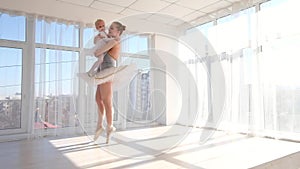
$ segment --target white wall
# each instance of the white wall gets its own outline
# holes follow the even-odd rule
[[[157,34],[153,36],[154,40],[154,48],[150,58],[151,58],[151,74],[152,84],[153,94],[159,92],[161,93],[159,95],[155,94],[152,101],[156,106],[154,110],[154,114],[159,117],[158,121],[162,124],[166,124],[167,125],[172,123],[173,119],[169,117],[172,114],[178,114],[178,112],[175,105],[178,105],[178,98],[180,98],[180,93],[176,90],[176,86],[172,77],[173,71],[176,65],[172,64],[173,62],[171,58],[176,56],[178,52],[178,47],[177,42],[173,40],[165,35],[161,34]]]
[[[196,87],[193,85],[196,83],[189,83],[194,80],[189,71],[184,63],[180,59],[178,49],[179,42],[177,38],[172,37],[164,35],[155,35],[155,51],[156,56],[154,57],[156,61],[151,65],[155,67],[158,65],[157,61],[160,60],[160,64],[164,66],[164,77],[159,79],[156,77],[154,77],[154,84],[161,83],[165,83],[165,90],[164,88],[165,96],[165,102],[166,108],[164,113],[159,120],[162,124],[170,125],[173,124],[189,124],[193,121],[190,111],[195,111],[193,106],[189,103],[197,101],[196,97]],[[191,105],[192,107],[193,110],[191,110]],[[158,57],[159,59],[155,58]]]
[[[215,119],[218,120],[223,107],[224,93],[223,87],[224,77],[219,62],[217,62],[217,57],[212,47],[206,39],[202,35],[200,32],[195,32],[186,35],[180,36],[176,35],[172,36],[161,34],[156,34],[155,37],[154,49],[155,53],[155,57],[151,57],[156,61],[151,65],[164,70],[164,76],[158,76],[158,74],[153,74],[154,80],[154,89],[156,87],[165,92],[165,96],[163,102],[161,98],[155,100],[155,104],[163,107],[162,103],[166,104],[165,111],[159,120],[162,124],[171,125],[171,124],[194,125],[197,120],[197,116],[200,110],[198,110],[199,99],[209,99],[211,107],[210,111]],[[194,77],[186,64],[183,63],[181,59],[192,57],[184,53],[179,56],[179,43],[186,43],[193,51],[200,55],[195,57],[203,57],[207,55],[210,58],[207,63],[209,76],[209,82],[206,81],[202,83],[211,83],[213,92],[210,94],[209,98],[199,98],[198,93],[198,85]],[[218,121],[212,121],[213,125]],[[210,64],[211,61],[215,64]],[[208,88],[203,90],[209,90]]]

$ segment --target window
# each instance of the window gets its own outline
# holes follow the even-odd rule
[[[251,25],[255,24],[254,17],[255,12],[255,8],[253,7],[252,7],[231,15],[221,18],[217,20],[216,32],[217,36],[215,41],[212,41],[212,45],[214,46],[217,53],[219,54],[223,52],[225,52],[228,54],[234,53],[238,51],[243,48],[248,48],[250,44],[249,43],[252,39],[251,35],[253,30],[251,29]]]
[[[23,132],[25,129],[26,124],[26,120],[23,115],[27,113],[22,108],[22,104],[25,101],[22,101],[23,90],[22,88],[23,82],[22,80],[24,71],[23,67],[24,51],[24,44],[26,40],[26,17],[24,16],[11,15],[7,13],[0,11],[0,65],[0,135],[7,133],[12,134],[12,133]]]
[[[122,51],[123,53],[138,54],[142,54],[147,55],[148,49],[148,39],[149,39],[147,35],[136,35],[132,34],[134,35],[124,35],[122,41]]]
[[[36,43],[40,43],[52,45],[66,46],[69,47],[79,47],[79,30],[78,26],[70,24],[69,25],[55,22],[48,22],[44,20],[36,20]]]
[[[83,44],[84,48],[89,48],[93,47],[94,44],[93,43],[94,37],[96,34],[97,33],[95,29],[93,28],[84,28],[83,33]]]
[[[15,41],[25,41],[26,33],[26,27],[25,25],[26,21],[25,16],[10,16],[9,14],[1,13],[0,14],[0,39],[10,40]]]
[[[35,129],[44,129],[72,127],[77,126],[75,118],[76,114],[78,89],[78,83],[76,75],[78,71],[79,55],[79,29],[77,25],[48,21],[42,19],[40,20],[36,20],[36,30],[35,34],[37,46],[35,50],[35,76],[34,87],[35,91],[34,100],[34,125]]]
[[[209,22],[207,23],[206,23],[197,27],[197,29],[199,29],[204,36],[207,37],[208,37],[209,30],[208,32],[209,28],[213,27],[213,22]]]
[[[46,128],[68,127],[73,125],[75,125],[71,123],[72,117],[74,117],[75,109],[75,103],[76,98],[73,94],[78,92],[74,87],[76,86],[77,82],[74,78],[78,62],[78,52],[65,51],[46,49],[36,48],[35,73],[35,101],[36,109],[35,116],[35,128],[45,127],[40,122],[46,123]]]
[[[21,97],[22,89],[21,91],[22,77],[22,49],[12,48],[0,47],[0,129],[16,129],[21,128]]]
[[[97,30],[93,28],[84,28],[83,33],[83,47],[86,48],[92,48],[94,45],[94,38],[97,32]],[[95,57],[89,56],[87,57],[86,58],[86,64],[85,66],[87,72],[97,60],[97,58]]]
[[[274,137],[280,137],[292,139],[297,137],[300,127],[298,121],[300,120],[299,101],[300,82],[297,73],[299,70],[297,53],[299,53],[300,31],[300,25],[297,18],[299,15],[299,1],[293,0],[270,0],[260,5],[260,10],[256,11],[254,7],[248,8],[236,13],[218,19],[215,26],[211,22],[198,27],[205,35],[216,50],[223,68],[226,84],[226,105],[222,122],[220,124],[219,129],[230,130],[242,132],[246,132]],[[201,74],[197,71],[196,74]]]
[[[129,101],[125,102],[128,108],[126,111],[127,127],[136,127],[135,125],[139,124],[139,127],[148,126],[150,122],[152,122],[155,117],[150,113],[150,79],[150,59],[148,55],[149,44],[148,43],[150,35],[137,35],[134,34],[130,35],[124,35],[122,41],[122,54],[117,64],[122,64],[120,65],[133,63],[138,67],[139,72],[132,80],[129,87]],[[125,101],[123,100],[118,103],[123,102]]]
[[[262,46],[262,52],[260,56],[262,83],[265,93],[264,105],[265,109],[264,120],[264,125],[266,129],[282,132],[300,132],[300,126],[298,122],[300,119],[300,112],[298,106],[300,101],[299,98],[300,83],[297,72],[300,72],[298,64],[300,61],[297,53],[299,53],[300,37],[300,25],[297,21],[300,13],[298,8],[299,4],[299,1],[291,0],[282,1],[278,0],[274,0],[261,4],[261,10],[259,20],[260,28],[259,26],[260,37],[259,42]]]

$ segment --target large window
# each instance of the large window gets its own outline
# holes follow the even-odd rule
[[[123,36],[122,43],[122,53],[120,58],[118,64],[122,65],[126,64],[130,64],[132,63],[136,65],[139,71],[134,77],[131,82],[129,86],[129,99],[125,102],[127,105],[126,115],[127,127],[143,127],[151,125],[150,123],[153,122],[154,116],[150,111],[150,90],[150,70],[151,72],[150,59],[148,54],[150,35],[145,34],[143,35],[135,34],[128,34]],[[124,100],[120,100],[119,103],[124,102]],[[121,112],[123,116],[125,112]]]
[[[22,86],[23,64],[23,52],[24,54],[23,46],[26,39],[26,17],[22,16],[12,16],[8,14],[4,13],[0,13],[0,134],[5,133],[5,132],[10,133],[19,132],[24,129],[25,121],[22,110]]]
[[[2,47],[0,47],[0,129],[14,129],[21,128],[21,97],[22,67],[22,49]]]
[[[299,1],[295,0],[270,0],[255,7],[251,7],[230,15],[217,19],[214,25],[210,22],[198,27],[207,38],[212,45],[219,57],[224,72],[226,84],[226,98],[223,119],[219,129],[232,130],[257,134],[261,134],[274,137],[281,137],[294,139],[295,134],[300,132],[300,127],[298,122],[300,117],[299,106],[299,96],[300,82],[297,73],[299,70],[299,60],[297,56],[299,52],[300,32],[300,25],[297,21]]]
[[[38,47],[35,50],[35,86],[35,93],[34,97],[35,101],[34,125],[35,129],[46,128],[54,128],[75,127],[76,106],[77,108],[78,84],[76,74],[78,72],[79,50],[79,30],[78,26],[70,24],[60,23],[52,21],[47,22],[44,20],[36,20],[36,27],[35,38]]]
[[[36,136],[44,136],[50,134],[54,134],[58,131],[63,131],[73,129],[81,123],[85,129],[94,131],[97,119],[97,109],[95,101],[95,88],[88,85],[76,76],[77,73],[86,71],[96,59],[95,57],[79,57],[85,48],[89,48],[93,46],[93,38],[96,32],[94,28],[84,28],[74,22],[62,21],[58,21],[55,19],[41,16],[33,17],[11,15],[1,12],[0,19],[0,79],[0,121],[0,129],[22,129],[17,131],[19,133],[32,133]],[[146,35],[124,35],[122,41],[122,55],[117,64],[137,63],[139,69],[143,70],[134,81],[142,83],[144,87],[135,87],[131,90],[135,94],[149,92],[149,74],[150,60],[147,54],[149,37]],[[138,99],[139,105],[143,105],[142,111],[147,113],[149,106],[149,99],[147,93]],[[0,134],[15,133],[17,132],[6,132],[2,130]],[[118,113],[115,113],[115,119],[118,120]],[[124,100],[118,100],[118,103],[122,104]],[[22,101],[23,96],[28,99]],[[148,118],[143,115],[143,119]],[[81,43],[79,39],[83,40]]]
[[[265,128],[269,130],[273,130],[288,133],[294,133],[292,132],[300,133],[300,127],[299,123],[300,117],[300,111],[298,106],[300,102],[299,97],[300,83],[297,72],[299,72],[299,64],[300,60],[298,55],[300,42],[300,25],[297,17],[300,13],[298,8],[299,4],[299,1],[291,0],[281,1],[277,0],[273,0],[262,4],[259,20],[260,28],[260,37],[259,42],[262,46],[261,61],[262,84],[265,92],[265,114],[264,116]]]

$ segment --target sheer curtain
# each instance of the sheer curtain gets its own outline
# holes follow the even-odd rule
[[[300,83],[296,72],[299,72],[299,59],[297,53],[299,53],[300,25],[297,21],[297,16],[299,16],[299,10],[295,7],[299,6],[299,1],[291,0],[285,1],[271,1],[261,5],[261,10],[258,14],[258,28],[260,35],[257,43],[262,46],[262,52],[258,55],[258,59],[260,74],[260,89],[261,98],[264,115],[262,118],[263,128],[268,131],[268,135],[277,138],[286,138],[294,140],[300,140],[299,133],[300,133],[299,118],[300,111],[298,106],[300,102],[299,97],[299,89]]]
[[[220,128],[231,131],[242,132],[248,132],[250,126],[250,117],[252,116],[251,101],[251,89],[253,81],[256,77],[255,70],[252,64],[254,56],[252,51],[256,49],[255,45],[250,44],[253,40],[253,29],[250,28],[255,22],[255,8],[251,7],[237,13],[218,19],[216,25],[210,32],[210,34],[216,34],[212,40],[212,43],[218,55],[224,71],[226,88],[226,96],[224,114]]]
[[[75,24],[57,22],[48,18],[37,18],[35,24],[35,39],[36,43],[35,54],[35,74],[34,89],[35,87],[34,96],[34,136],[57,135],[62,132],[68,134],[72,134],[78,123],[76,119],[77,112],[76,112],[78,100],[77,101],[78,91],[78,80],[75,75],[78,71],[79,49],[79,26]]]
[[[299,118],[300,110],[298,106],[300,102],[299,95],[299,81],[296,72],[299,72],[299,60],[297,56],[300,36],[299,27],[296,17],[299,12],[295,7],[299,2],[292,0],[280,1],[272,0],[252,8],[251,3],[245,10],[217,19],[214,24],[206,24],[198,27],[207,38],[214,48],[218,56],[224,72],[226,88],[226,97],[222,120],[218,128],[223,130],[246,133],[253,135],[258,135],[296,140],[300,140],[299,135]]]

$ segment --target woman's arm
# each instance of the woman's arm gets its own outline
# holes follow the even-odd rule
[[[105,52],[106,52],[116,45],[118,43],[119,43],[117,40],[113,39],[111,40],[109,40],[105,45],[100,48],[101,49],[96,50],[95,55],[97,57],[101,55]]]

